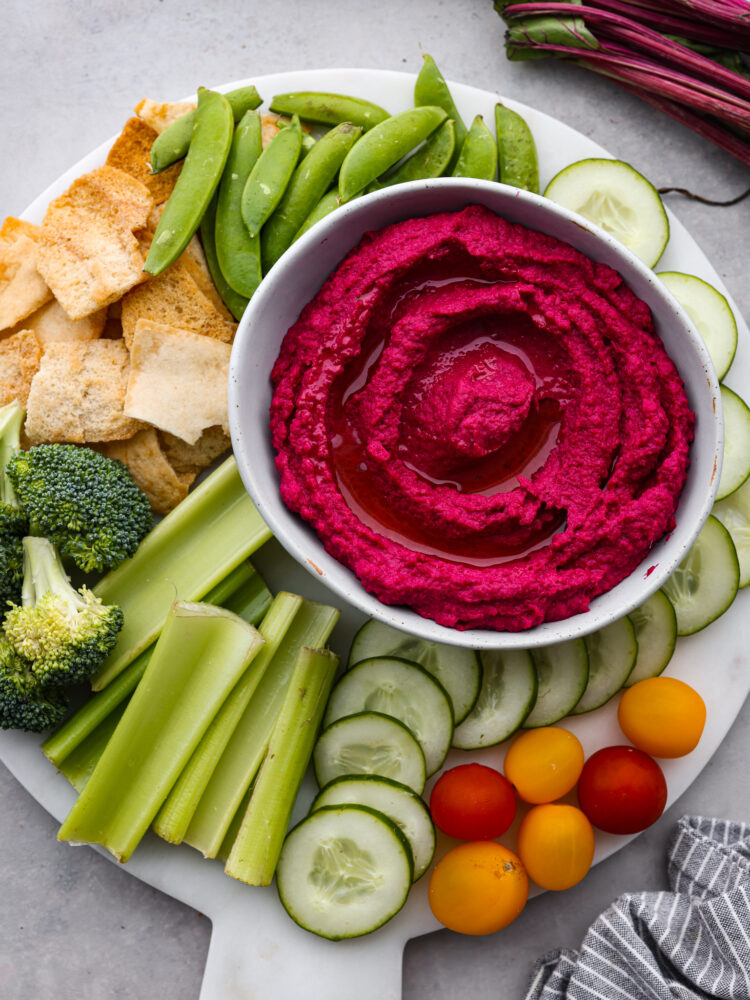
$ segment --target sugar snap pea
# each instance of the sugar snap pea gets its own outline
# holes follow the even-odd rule
[[[336,209],[340,204],[337,187],[333,187],[326,192],[308,216],[294,238],[295,240],[299,237],[316,223]]]
[[[280,130],[261,153],[247,178],[241,198],[241,217],[251,237],[257,236],[261,228],[277,206],[288,184],[299,158],[302,141],[302,134],[299,122],[299,118],[295,115],[290,125]]]
[[[467,177],[486,180],[495,180],[497,171],[498,151],[497,144],[494,137],[485,124],[481,115],[477,115],[474,119],[465,140],[458,159],[453,171],[453,177]]]
[[[317,140],[313,136],[306,132],[302,132],[302,138],[300,154],[300,159],[304,158],[311,150],[315,145]]]
[[[198,92],[198,103],[194,132],[183,168],[160,217],[144,266],[146,272],[156,276],[176,260],[196,231],[207,207],[218,185],[231,148],[234,122],[231,107],[227,99],[220,93],[201,88]]]
[[[350,151],[343,162],[339,176],[339,193],[343,203],[362,191],[429,136],[446,118],[446,112],[441,108],[434,106],[425,106],[407,110],[388,118],[367,132],[363,137]]]
[[[189,147],[195,123],[196,111],[190,111],[173,122],[155,140],[151,148],[150,157],[152,173],[158,173],[185,156]],[[225,96],[230,103],[235,123],[239,121],[247,110],[252,110],[260,106],[262,99],[253,85],[228,92]]]
[[[271,102],[270,110],[277,113],[290,115],[297,114],[302,120],[322,124],[333,125],[348,122],[357,126],[366,131],[388,118],[390,113],[374,103],[355,97],[333,93],[315,92],[292,92],[274,96]]]
[[[438,177],[447,172],[453,156],[455,145],[455,131],[454,122],[448,119],[407,159],[370,186],[367,191],[374,190],[414,180]]]
[[[414,99],[415,106],[437,106],[443,108],[454,123],[455,137],[455,146],[448,172],[451,172],[456,163],[468,131],[459,113],[447,84],[431,55],[424,55],[423,64],[415,82]]]
[[[216,207],[217,195],[215,194],[206,210],[200,225],[201,240],[209,271],[214,284],[221,298],[236,320],[240,320],[248,303],[248,299],[236,292],[228,283],[220,268],[216,251],[215,238]]]
[[[245,113],[235,131],[231,149],[218,189],[215,234],[217,255],[220,268],[230,286],[238,293],[249,299],[261,281],[260,255],[260,241],[249,234],[243,222],[240,209],[246,182],[261,154],[262,148],[261,119],[257,112],[252,110]]]
[[[531,131],[523,117],[498,102],[495,107],[495,116],[499,163],[499,178],[502,183],[525,189],[533,193],[539,193],[539,175],[537,149]]]
[[[362,133],[361,128],[346,122],[334,127],[321,138],[296,168],[278,206],[263,228],[261,235],[261,257],[264,274],[272,266],[291,244],[302,225],[334,180],[345,158]]]

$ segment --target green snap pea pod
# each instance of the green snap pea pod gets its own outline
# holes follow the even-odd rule
[[[302,132],[302,138],[300,154],[299,155],[302,160],[312,149],[315,145],[317,140],[313,136],[308,133]]]
[[[278,132],[259,156],[246,181],[241,200],[241,217],[251,237],[257,236],[261,228],[277,206],[287,186],[298,161],[302,142],[302,135],[299,119],[296,115],[291,124]]]
[[[499,179],[503,183],[524,189],[534,193],[539,193],[539,175],[537,149],[529,127],[523,117],[498,102],[495,107],[495,114],[499,164]]]
[[[441,176],[447,171],[452,160],[455,147],[455,131],[454,122],[449,119],[444,122],[411,156],[378,181],[374,182],[367,190],[374,190],[418,179],[427,179]]]
[[[196,111],[190,111],[176,120],[160,133],[152,145],[150,156],[152,173],[157,173],[186,156],[195,124]],[[234,121],[236,124],[248,110],[252,110],[260,106],[262,99],[254,86],[247,86],[224,94],[231,107]]]
[[[314,225],[316,223],[336,209],[340,205],[337,186],[328,190],[307,217],[305,221],[295,236],[295,240]]]
[[[363,131],[367,131],[390,116],[386,110],[371,102],[355,97],[333,93],[315,92],[292,92],[274,96],[270,105],[271,112],[289,115],[298,114],[301,120],[327,125],[335,125],[347,122],[360,127]]]
[[[453,171],[453,177],[467,177],[485,180],[495,180],[497,171],[498,150],[495,138],[485,124],[481,115],[476,115],[472,123]]]
[[[468,131],[459,113],[447,84],[431,55],[425,55],[422,66],[415,82],[414,99],[415,106],[437,106],[443,108],[454,123],[455,137],[455,143],[451,161],[447,173],[451,172],[456,163]]]
[[[194,134],[180,175],[160,217],[144,266],[146,273],[157,275],[177,259],[193,236],[218,185],[231,148],[234,124],[231,108],[226,98],[220,93],[200,88],[198,94],[198,104]]]
[[[332,183],[347,155],[362,133],[361,128],[346,122],[334,127],[321,138],[296,168],[277,208],[263,228],[261,236],[261,257],[264,274],[273,265],[291,244],[305,221]]]
[[[248,299],[234,291],[225,278],[220,268],[216,251],[215,238],[216,205],[217,195],[215,194],[206,210],[200,225],[201,240],[209,271],[214,284],[221,298],[236,320],[240,320],[248,303]]]
[[[342,164],[339,176],[339,192],[342,202],[346,202],[363,190],[427,138],[446,118],[446,112],[441,108],[434,106],[425,106],[408,110],[392,116],[370,130],[351,150]]]
[[[236,128],[231,150],[218,189],[215,234],[217,255],[220,268],[230,286],[238,293],[249,299],[256,289],[261,279],[259,239],[251,237],[242,220],[241,205],[246,182],[262,151],[261,119],[256,111],[247,111]]]

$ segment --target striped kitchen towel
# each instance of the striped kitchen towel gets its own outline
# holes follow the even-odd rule
[[[689,1000],[707,998],[750,1000],[750,824],[685,815],[678,823],[668,851],[668,879],[671,891],[631,893],[622,896],[590,926],[579,953],[565,948],[546,955],[536,963],[526,1000]]]

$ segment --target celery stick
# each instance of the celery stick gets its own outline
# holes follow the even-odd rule
[[[171,609],[143,677],[85,787],[58,832],[58,840],[100,843],[123,862],[130,857],[216,713],[264,642],[256,629],[231,612],[206,604],[176,602]]]
[[[273,726],[282,704],[299,653],[303,646],[318,647],[324,646],[340,614],[335,608],[305,601],[237,726],[223,754],[199,803],[184,839],[187,843],[201,851],[207,857],[215,857],[220,849],[231,822],[265,755]]]
[[[234,459],[230,457],[195,489],[146,536],[134,556],[106,575],[93,589],[105,603],[121,606],[126,621],[116,644],[92,680],[93,690],[101,690],[157,638],[174,600],[193,601],[201,599],[231,571],[269,538],[270,533],[246,492]]]
[[[171,791],[154,821],[153,829],[162,838],[172,843],[181,843],[200,799],[225,748],[257,687],[302,604],[303,598],[282,591],[274,600],[267,614],[259,626],[259,631],[265,642],[264,647],[251,663],[218,712]]]
[[[239,830],[250,800],[254,786],[252,784],[246,792],[235,814],[232,818],[221,846],[216,855],[218,859],[226,863]]]
[[[71,750],[61,762],[58,768],[79,793],[83,790],[106,746],[121,718],[127,706],[127,702],[122,702],[101,721],[99,725]]]
[[[267,752],[255,783],[248,808],[226,864],[225,871],[230,876],[251,885],[269,885],[273,878],[300,785],[307,769],[339,661],[339,657],[329,651],[305,648],[300,653],[270,739]]]
[[[96,741],[87,742],[88,736],[132,693],[143,674],[153,651],[153,645],[141,654],[105,689],[95,694],[53,734],[42,745],[42,751],[68,777],[68,771],[60,765],[74,751],[85,741],[87,748],[71,768],[77,772],[84,761],[89,760],[89,774],[104,747]],[[233,570],[205,596],[204,602],[225,607],[255,626],[270,605],[271,595],[262,578],[247,559]]]

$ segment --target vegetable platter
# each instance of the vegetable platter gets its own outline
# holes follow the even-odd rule
[[[266,1000],[290,1000],[302,995],[329,1000],[349,1000],[354,982],[360,1000],[395,1000],[401,995],[402,951],[407,940],[439,928],[427,904],[427,879],[417,883],[402,911],[391,922],[370,936],[333,943],[305,932],[287,918],[274,888],[250,888],[225,876],[220,863],[207,861],[189,847],[171,847],[149,834],[125,867],[131,874],[208,915],[214,925],[201,994],[202,1000],[227,1000],[232,997],[262,997]],[[743,593],[721,619],[697,634],[681,640],[666,672],[694,686],[705,700],[709,718],[699,747],[687,757],[663,762],[671,803],[680,796],[707,763],[732,724],[750,687],[750,673],[743,667],[750,634]],[[414,74],[371,70],[338,69],[282,73],[246,80],[256,86],[267,103],[274,94],[290,91],[313,90],[351,94],[374,101],[394,112],[413,106]],[[17,732],[1,732],[0,757],[29,792],[60,821],[76,798],[72,788],[39,751],[39,736]],[[522,113],[532,130],[538,147],[542,190],[557,172],[577,159],[612,155],[588,138],[535,109],[508,101],[509,106]],[[271,541],[253,559],[272,590],[293,589],[307,597],[331,602],[330,593]],[[718,274],[679,221],[670,215],[671,239],[658,268],[695,274],[724,291]],[[620,739],[614,702],[585,716],[565,719],[564,725],[579,737],[586,754]],[[105,143],[73,167],[32,203],[23,216],[39,223],[49,200],[62,192],[74,178],[102,163],[111,142]],[[450,84],[459,111],[467,122],[477,113],[492,121],[497,94],[466,86]],[[741,393],[750,391],[750,352],[747,345],[748,329],[738,314],[740,346],[727,382]],[[344,607],[340,624],[330,644],[345,659],[353,636],[364,620],[355,609]],[[445,767],[477,759],[502,767],[502,747],[480,752],[450,751]],[[630,838],[598,835],[595,861],[602,860],[626,844]],[[306,779],[294,819],[302,816],[315,793],[314,780]],[[228,83],[216,89],[229,90],[242,84]]]

